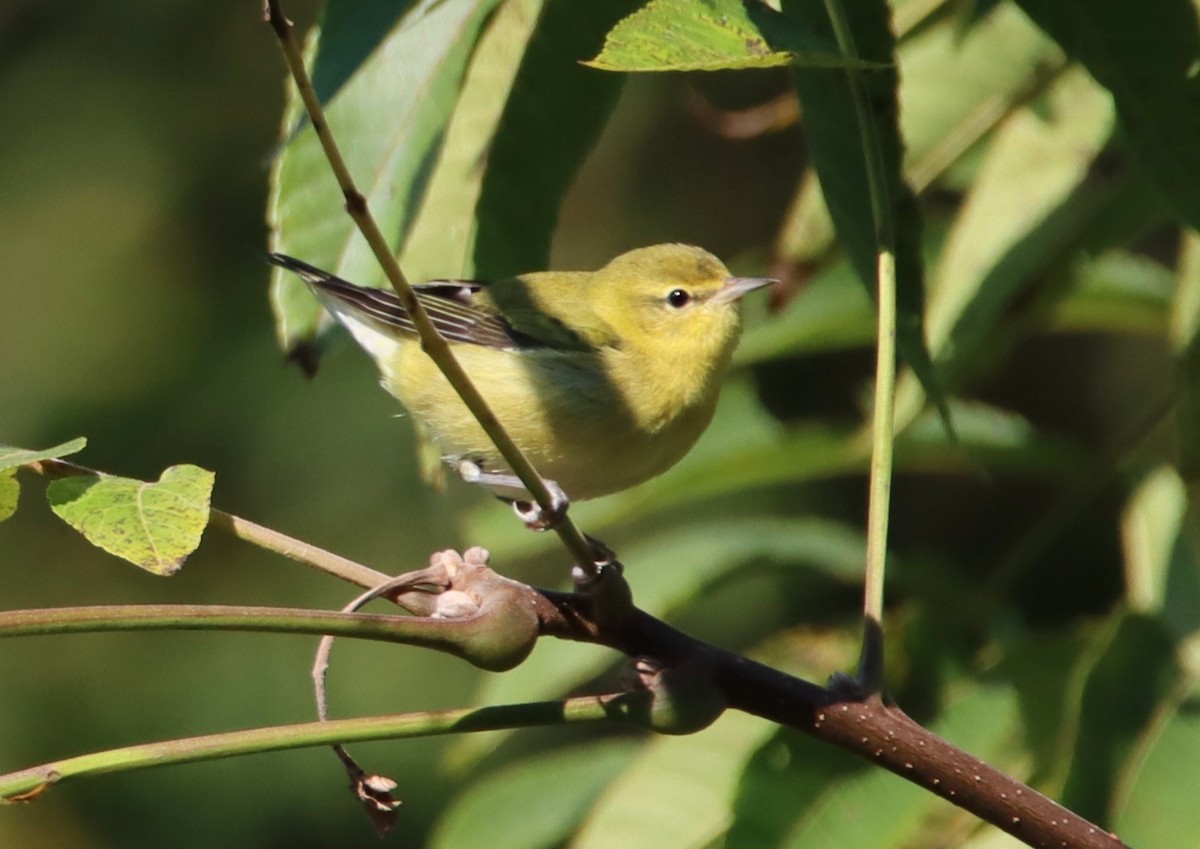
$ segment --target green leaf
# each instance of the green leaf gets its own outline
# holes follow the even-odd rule
[[[1170,338],[1179,360],[1179,382],[1182,388],[1182,395],[1177,414],[1178,439],[1180,448],[1180,471],[1188,481],[1200,480],[1200,232],[1184,232],[1179,258],[1177,291],[1172,304],[1170,323]]]
[[[1112,824],[1115,793],[1131,765],[1139,739],[1151,728],[1162,701],[1167,695],[1177,676],[1174,645],[1160,622],[1130,613],[1115,620],[1110,641],[1088,675],[1079,710],[1079,727],[1069,774],[1062,795],[1063,805],[1100,826]]]
[[[1099,256],[1084,258],[1070,270],[1066,293],[1053,306],[1049,314],[1049,326],[1058,330],[1078,332],[1101,332],[1146,333],[1160,338],[1167,329],[1175,284],[1171,271],[1151,258],[1122,251],[1109,251]]]
[[[859,759],[788,729],[780,729],[750,760],[741,780],[735,807],[736,816],[726,845],[755,849],[781,846],[879,849],[923,845],[920,834],[927,821],[941,810],[944,803],[918,786],[882,770],[871,769]],[[1013,744],[1019,727],[1016,698],[1009,688],[960,681],[957,695],[942,711],[930,729],[961,748],[1011,771],[1020,759],[1020,747]]]
[[[881,0],[843,4],[859,56],[885,66],[883,70],[865,72],[798,68],[793,77],[802,106],[809,151],[839,239],[868,294],[876,299],[877,237],[863,144],[868,129],[860,126],[848,73],[859,73],[872,112],[871,117],[881,150],[886,197],[884,212],[893,221],[897,299],[897,348],[941,411],[945,403],[923,335],[924,287],[921,253],[921,217],[913,192],[902,176],[903,145],[899,128],[897,95],[898,81],[888,5]],[[783,0],[782,9],[797,25],[826,39],[834,39],[824,6],[805,0]]]
[[[813,570],[840,582],[853,583],[861,579],[865,543],[861,532],[837,522],[817,518],[785,519],[755,517],[684,528],[654,536],[622,548],[621,555],[639,607],[657,617],[671,619],[710,587],[742,569],[766,563],[798,569]],[[556,697],[588,681],[612,665],[616,657],[611,651],[600,651],[572,643],[540,641],[533,655],[518,668],[484,680],[478,703],[506,703]],[[472,735],[456,747],[458,758],[467,759],[490,749],[495,744]]]
[[[790,568],[812,570],[849,585],[861,579],[865,546],[862,533],[838,522],[816,518],[798,519],[749,518],[684,528],[634,543],[620,552],[639,607],[657,617],[669,619],[714,585],[747,566],[769,563]],[[568,652],[538,652],[536,657],[505,675],[487,679],[481,702],[492,703],[555,697],[593,678],[612,662],[612,653],[596,653],[581,658],[577,645],[567,644]]]
[[[1200,136],[1200,78],[1196,64],[1200,59],[1200,28],[1194,3],[1189,0],[1147,0],[1135,4],[1122,0],[1017,0],[1022,9],[1062,45],[1065,51],[1084,65],[1097,81],[1111,92],[1122,125],[1141,162],[1180,217],[1194,228],[1200,227],[1200,159],[1196,141]]]
[[[436,849],[541,849],[563,845],[584,814],[604,788],[628,763],[641,744],[633,740],[609,738],[529,757],[489,773],[464,788],[439,821],[429,844]]]
[[[1171,312],[1171,341],[1176,352],[1186,357],[1189,351],[1194,351],[1200,338],[1200,232],[1190,230],[1183,233],[1179,259],[1178,284]]]
[[[1186,486],[1175,470],[1168,465],[1161,465],[1146,475],[1133,492],[1121,517],[1121,531],[1126,579],[1126,597],[1132,609],[1145,614],[1152,614],[1161,610],[1165,601],[1167,582],[1173,554],[1187,508]]]
[[[20,491],[20,486],[17,480],[15,468],[0,469],[0,521],[4,521],[12,516],[17,509]]]
[[[96,546],[155,574],[166,576],[176,573],[189,554],[198,546],[209,517],[209,505],[214,474],[191,464],[167,468],[156,484],[126,478],[92,475],[74,476],[53,481],[48,488],[47,495],[53,511]]]
[[[311,66],[311,79],[315,93],[322,105],[327,104],[380,47],[396,25],[418,4],[419,0],[374,0],[368,3],[330,1],[322,5],[318,28],[314,35],[319,41]],[[288,90],[293,102],[289,104],[289,109],[298,108],[293,89]]]
[[[609,32],[602,52],[587,64],[603,70],[632,72],[709,70],[761,68],[793,64],[816,67],[878,67],[875,63],[848,59],[840,55],[835,41],[804,29],[765,4],[740,0],[650,0],[645,6],[621,21]]]
[[[401,258],[407,275],[414,281],[448,277],[472,279],[477,275],[474,268],[475,214],[492,142],[504,108],[510,96],[525,48],[537,24],[544,0],[511,0],[501,5],[485,29],[472,56],[429,188]]]
[[[1116,830],[1128,845],[1147,847],[1192,846],[1200,832],[1200,805],[1196,805],[1196,789],[1200,774],[1200,693],[1193,675],[1190,686],[1181,687],[1179,694],[1160,714],[1160,718],[1146,738],[1136,769],[1131,770],[1119,801],[1119,811],[1115,823]]]
[[[1033,773],[1039,777],[1039,788],[1053,795],[1060,791],[1068,766],[1066,755],[1077,733],[1079,701],[1097,646],[1102,650],[1108,638],[1101,627],[1089,623],[1069,630],[1038,629],[1006,634],[1000,662],[988,672],[988,680],[1009,682],[1017,692],[1025,741],[1034,760]]]
[[[774,730],[773,724],[747,714],[729,711],[704,732],[683,737],[658,737],[648,745],[632,766],[615,780],[590,813],[572,845],[573,849],[608,849],[617,845],[625,849],[659,849],[668,845],[674,849],[700,849],[711,846],[727,830],[731,817],[731,804],[743,764]]]
[[[1008,119],[992,141],[985,160],[948,237],[932,282],[927,320],[929,345],[944,374],[949,366],[959,364],[979,348],[1005,308],[1023,287],[1033,284],[1036,273],[1075,235],[1098,201],[1097,191],[1082,194],[1072,203],[1072,193],[1084,182],[1091,164],[1107,140],[1112,126],[1111,104],[1105,93],[1078,72],[1062,77],[1050,92],[1051,115],[1046,119],[1025,108]],[[922,387],[906,376],[898,386],[896,422],[900,430],[920,411],[923,402]]]
[[[1004,115],[1061,70],[1063,59],[1058,47],[1013,6],[1006,4],[994,8],[964,31],[956,17],[948,15],[905,36],[902,31],[897,53],[900,67],[900,123],[905,146],[905,172],[918,194],[940,177],[998,123]],[[802,263],[819,261],[836,242],[825,202],[808,168],[780,234],[778,251],[781,256]],[[905,6],[897,9],[897,28]]]
[[[563,196],[600,133],[621,90],[623,77],[581,66],[580,61],[595,54],[612,25],[638,5],[637,0],[614,0],[602,3],[573,0],[546,0],[538,26],[527,48],[491,146],[476,211],[476,236],[473,262],[476,275],[488,279],[547,268],[551,241]]]
[[[746,365],[791,356],[815,352],[864,347],[873,343],[875,331],[875,316],[871,301],[856,283],[855,272],[845,260],[830,264],[812,280],[801,296],[794,299],[783,313],[755,327],[745,334],[735,354],[735,364]]]
[[[1063,57],[1058,47],[1012,4],[1001,4],[965,29],[952,14],[902,40],[898,48],[901,77],[901,126],[906,148],[906,170],[918,193],[935,180],[973,144],[993,129],[997,121],[1045,82],[1047,75],[1062,71]]]
[[[31,450],[0,444],[0,469],[13,468],[41,460],[56,459],[79,452],[86,446],[86,438],[80,437],[45,450]]]
[[[366,62],[358,65],[362,42],[344,38],[329,49],[347,51],[348,58],[329,57],[321,61],[354,65],[354,71],[327,106],[326,117],[351,173],[385,236],[394,247],[402,244],[422,196],[425,183],[457,97],[459,84],[479,31],[497,0],[445,0],[420,5],[403,16]],[[383,275],[371,251],[344,209],[344,201],[311,125],[305,124],[288,142],[274,164],[269,212],[273,249],[294,255],[362,285],[377,285]],[[329,322],[302,282],[276,268],[272,273],[272,298],[281,344],[292,354],[315,343]]]

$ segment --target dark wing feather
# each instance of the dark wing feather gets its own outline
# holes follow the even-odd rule
[[[432,281],[413,286],[414,291],[438,332],[447,340],[504,349],[537,346],[537,341],[514,330],[502,316],[480,309],[472,304],[473,297],[484,285],[480,283],[465,281]],[[292,271],[313,288],[344,303],[363,319],[383,328],[416,336],[416,329],[410,315],[392,291],[360,287],[294,258],[273,252],[268,258],[271,263]]]

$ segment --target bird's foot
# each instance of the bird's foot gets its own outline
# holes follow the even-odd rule
[[[550,529],[559,524],[565,516],[570,502],[564,490],[555,481],[542,479],[551,495],[550,505],[543,506],[530,500],[499,494],[500,498],[510,503],[517,516],[532,530],[542,531]],[[457,469],[464,482],[482,485],[494,490],[524,492],[525,488],[520,479],[510,473],[487,472],[476,462],[464,459],[458,462]]]
[[[511,503],[515,513],[525,524],[530,530],[543,531],[556,527],[565,517],[570,503],[568,496],[556,482],[549,480],[543,480],[551,495],[551,503],[545,507],[527,500],[513,500]]]

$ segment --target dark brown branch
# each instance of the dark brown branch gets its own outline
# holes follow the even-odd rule
[[[600,630],[590,618],[587,601],[579,596],[542,591],[537,610],[544,635],[606,645],[634,657],[649,656],[671,667],[686,663],[708,669],[729,706],[801,731],[852,752],[936,794],[1038,849],[1118,849],[1125,846],[1119,839],[1029,787],[936,736],[877,695],[866,697],[849,689],[822,687],[695,639],[636,609],[621,623]]]

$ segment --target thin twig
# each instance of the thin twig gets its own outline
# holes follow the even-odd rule
[[[847,68],[846,72],[858,119],[877,245],[878,330],[872,430],[872,456],[870,469],[864,595],[864,641],[860,667],[860,683],[870,692],[880,692],[883,685],[883,652],[881,630],[891,486],[895,388],[896,287],[895,270],[895,236],[881,143],[865,86],[859,71]],[[825,0],[825,5],[842,54],[850,59],[859,58],[853,35],[838,0]]]
[[[214,507],[210,507],[209,525],[230,534],[236,538],[359,586],[372,587],[391,580],[391,576],[299,539]],[[106,478],[106,473],[62,459],[49,459],[29,463],[24,467],[50,478],[93,475]]]
[[[482,708],[435,711],[269,727],[124,747],[56,761],[0,776],[0,803],[31,800],[54,784],[65,779],[265,752],[303,748],[334,743],[406,738],[607,720],[614,717],[614,706],[629,697],[623,693],[610,696],[579,697],[560,701]]]
[[[293,35],[293,25],[282,13],[279,0],[265,0],[264,17],[278,37],[286,61],[318,138],[345,199],[345,208],[365,238],[416,328],[422,349],[433,361],[482,427],[510,468],[543,511],[549,513],[557,507],[550,489],[502,425],[456,359],[450,346],[438,333],[405,277],[387,241],[369,210],[367,199],[358,189],[329,127]],[[597,573],[595,549],[565,512],[553,528],[579,567],[592,577]]]

